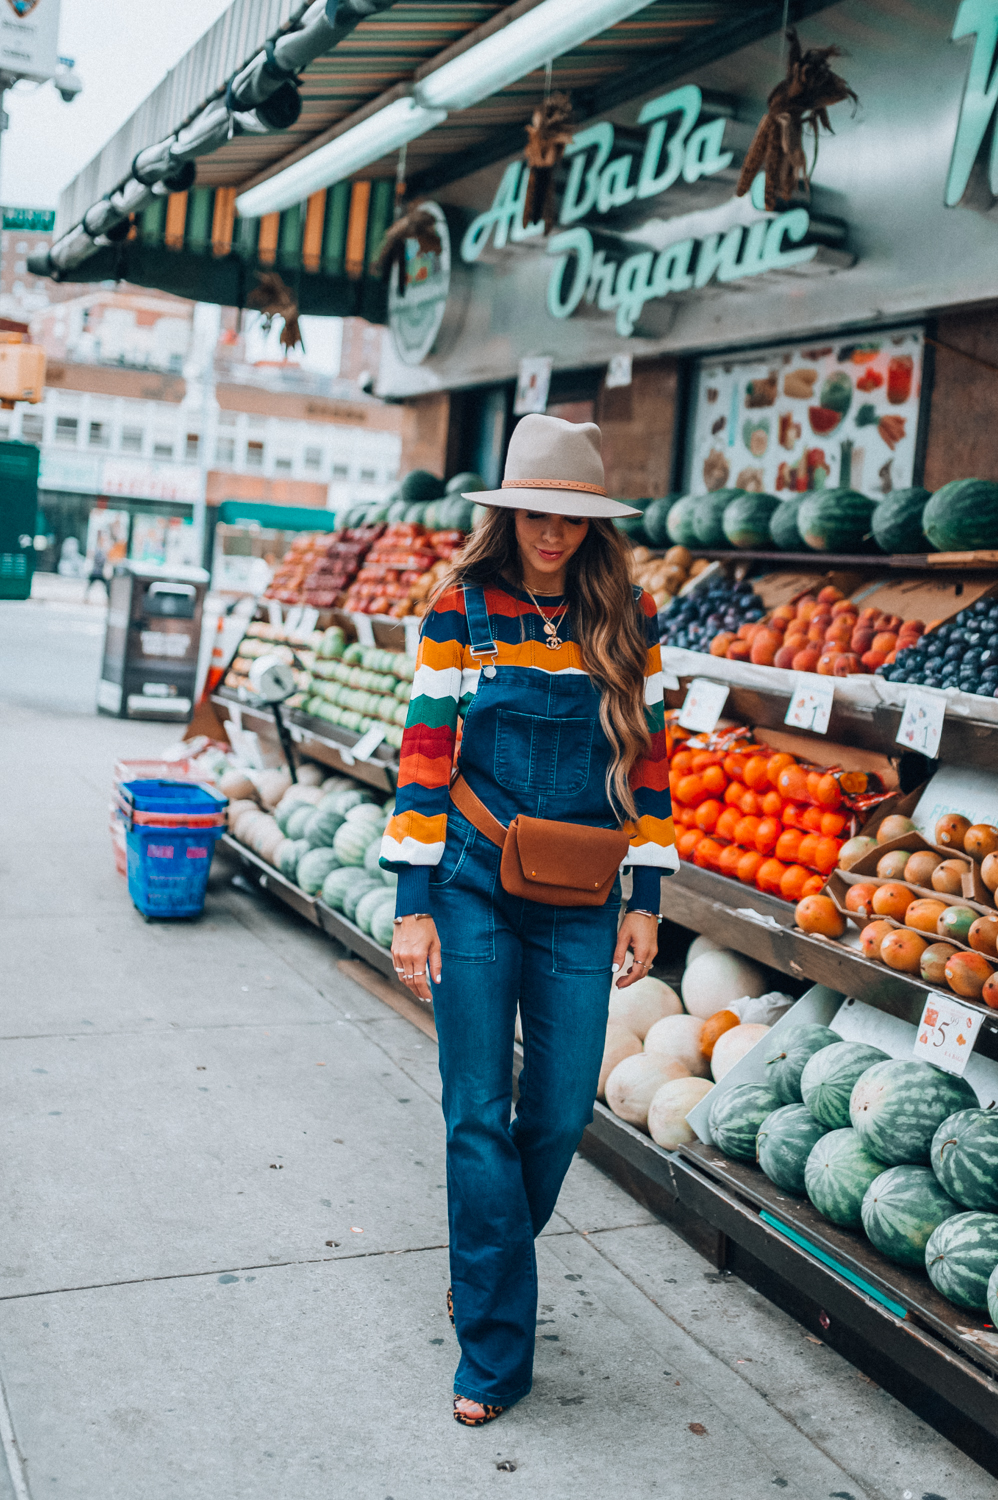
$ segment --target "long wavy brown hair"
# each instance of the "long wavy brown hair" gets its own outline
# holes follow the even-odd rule
[[[628,777],[636,760],[651,747],[644,709],[644,682],[647,660],[647,644],[630,577],[628,544],[609,519],[590,517],[586,537],[568,564],[566,591],[574,636],[579,646],[583,665],[601,692],[600,721],[613,752],[606,779],[607,796],[629,819],[638,816]],[[489,507],[433,596],[434,601],[449,588],[462,585],[483,586],[501,584],[503,580],[521,585],[522,567],[516,535],[514,508]]]

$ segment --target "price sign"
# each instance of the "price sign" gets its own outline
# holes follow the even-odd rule
[[[357,632],[358,642],[365,646],[375,646],[372,620],[369,615],[357,612],[351,615]]]
[[[962,1075],[967,1065],[980,1029],[981,1017],[978,1012],[941,993],[932,992],[927,999],[916,1033],[913,1052],[916,1057],[952,1074]]]
[[[344,747],[339,748],[341,757],[347,764],[353,765],[357,760],[369,761],[374,752],[384,739],[387,731],[387,726],[382,723],[374,723],[349,751]]]
[[[808,730],[818,734],[826,734],[834,699],[834,686],[830,679],[810,673],[796,673],[794,685],[784,722],[791,727]]]
[[[303,606],[298,625],[298,632],[305,634],[309,634],[315,630],[319,617],[319,613],[318,609],[312,606]]]
[[[269,625],[280,628],[282,626],[283,618],[282,604],[274,599],[266,601],[268,613]]]
[[[413,617],[406,617],[403,621],[405,632],[405,650],[407,655],[413,658],[417,655],[419,643],[419,632],[421,623],[420,619]]]
[[[700,678],[693,678],[679,716],[679,724],[690,731],[709,732],[714,729],[720,717],[728,695],[728,686]]]
[[[946,707],[946,699],[944,695],[921,691],[912,691],[907,696],[896,739],[905,749],[914,750],[934,759],[939,747]]]

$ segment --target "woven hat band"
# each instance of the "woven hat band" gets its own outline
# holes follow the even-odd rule
[[[600,486],[579,481],[571,481],[551,479],[503,479],[501,488],[505,489],[518,488],[541,489],[555,489],[589,493],[604,497],[608,496],[606,489]]]

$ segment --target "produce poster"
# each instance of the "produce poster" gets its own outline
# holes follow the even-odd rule
[[[785,497],[821,488],[846,487],[875,498],[912,485],[923,358],[923,330],[908,328],[779,347],[742,357],[700,360],[695,383],[695,407],[688,488],[693,493],[733,488]]]

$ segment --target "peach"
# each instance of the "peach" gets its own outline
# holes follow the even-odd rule
[[[729,647],[736,639],[734,632],[722,631],[715,636],[710,643],[709,654],[716,657],[724,657]]]
[[[799,672],[816,672],[821,653],[813,646],[809,646],[796,653],[791,664],[793,670]]]
[[[864,670],[860,656],[852,651],[843,651],[835,660],[833,668],[833,675],[837,677],[844,677],[860,673]]]
[[[785,644],[776,652],[772,663],[777,669],[790,670],[792,667],[793,660],[799,648],[795,645],[787,645]]]

